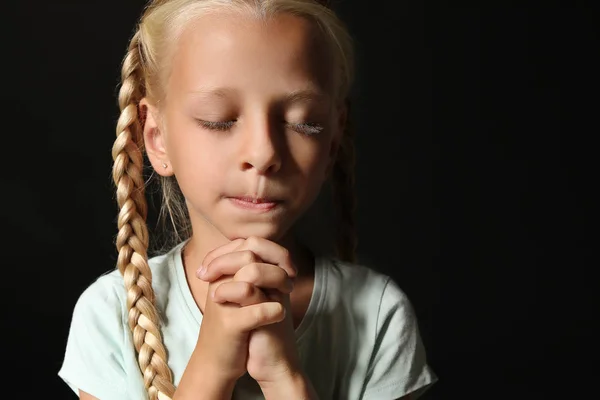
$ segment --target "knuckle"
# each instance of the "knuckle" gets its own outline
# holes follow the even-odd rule
[[[247,278],[248,279],[252,281],[256,281],[260,278],[261,274],[260,268],[258,263],[252,263],[247,266],[247,272],[246,270]]]
[[[256,263],[249,263],[242,268],[235,276],[235,280],[242,281],[252,283],[256,283],[261,276],[260,271],[259,265]]]
[[[275,270],[278,275],[278,278],[281,280],[286,280],[291,279],[289,276],[288,272],[284,269],[279,267]]]
[[[286,248],[282,248],[282,252],[281,257],[282,255],[282,261],[287,264],[291,263],[291,255],[290,251]]]
[[[285,282],[288,278],[288,272],[278,266],[275,266],[277,267],[271,269],[270,273],[273,274],[272,277],[273,281],[277,283],[278,284],[282,282]]]
[[[275,320],[279,319],[281,314],[283,311],[283,307],[280,303],[277,302],[273,303],[265,303],[260,307],[256,307],[254,316],[256,325],[262,325],[273,322]]]
[[[258,261],[258,258],[255,253],[250,250],[245,250],[244,253],[244,260],[246,264],[249,264]]]
[[[222,284],[219,284],[213,291],[213,298],[216,302],[217,301],[223,298],[227,291],[227,286]]]
[[[268,318],[268,316],[264,308],[265,307],[256,307],[254,310],[254,316],[253,314],[255,325],[260,325],[264,323]]]
[[[250,247],[254,247],[258,245],[260,240],[257,236],[249,236],[246,240],[247,245]]]
[[[251,284],[247,282],[240,282],[240,293],[242,296],[247,298],[250,297],[254,294],[254,286]]]
[[[293,275],[294,274],[295,274],[296,269],[294,266],[292,258],[291,253],[288,249],[284,248],[283,247],[282,254],[282,264],[286,269],[285,271],[287,275],[291,275],[286,271],[291,271]]]

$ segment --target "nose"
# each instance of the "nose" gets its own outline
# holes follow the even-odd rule
[[[280,148],[281,135],[278,135],[275,129],[267,122],[259,124],[256,124],[248,129],[244,134],[244,139],[242,147],[241,168],[243,170],[255,169],[261,175],[273,174],[281,168],[282,161]]]

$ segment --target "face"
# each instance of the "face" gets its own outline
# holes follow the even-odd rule
[[[149,157],[156,171],[162,175],[174,174],[186,199],[195,235],[218,235],[232,240],[241,237],[258,236],[278,241],[315,199],[333,163],[345,116],[333,97],[334,85],[332,62],[316,28],[307,20],[289,15],[280,15],[266,23],[236,15],[220,14],[202,18],[185,29],[174,50],[165,101],[158,108],[144,100],[150,112],[143,132]]]

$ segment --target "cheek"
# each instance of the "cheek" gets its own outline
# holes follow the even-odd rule
[[[304,139],[302,139],[302,143],[298,143],[291,152],[293,158],[294,158],[293,162],[300,170],[302,175],[307,182],[315,181],[315,183],[319,183],[326,170],[328,164],[329,146],[330,141],[326,140],[319,142],[308,142]]]
[[[225,171],[224,164],[228,158],[223,152],[223,148],[216,143],[214,138],[212,138],[196,126],[189,126],[192,124],[173,124],[169,130],[167,150],[172,161],[173,169],[183,191],[185,186],[189,190],[193,187],[205,187],[218,179],[220,172]]]

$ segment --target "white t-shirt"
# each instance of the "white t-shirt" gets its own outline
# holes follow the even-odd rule
[[[316,259],[314,289],[307,312],[296,332],[298,351],[305,370],[321,400],[393,400],[410,393],[416,398],[438,379],[426,363],[425,351],[418,332],[417,321],[409,300],[392,279],[369,268],[322,257]],[[63,364],[58,374],[77,394],[80,389],[102,400],[139,400],[148,398],[137,362],[127,317],[126,296],[123,279],[117,269],[100,277],[83,292],[75,305]],[[168,363],[173,373],[175,386],[179,382],[196,343],[203,317],[193,298],[186,280],[181,254],[182,243],[166,254],[151,258],[149,262],[152,271],[158,309],[161,314],[163,339],[169,356]],[[243,400],[264,399],[256,383],[247,375],[238,381],[233,398]]]

